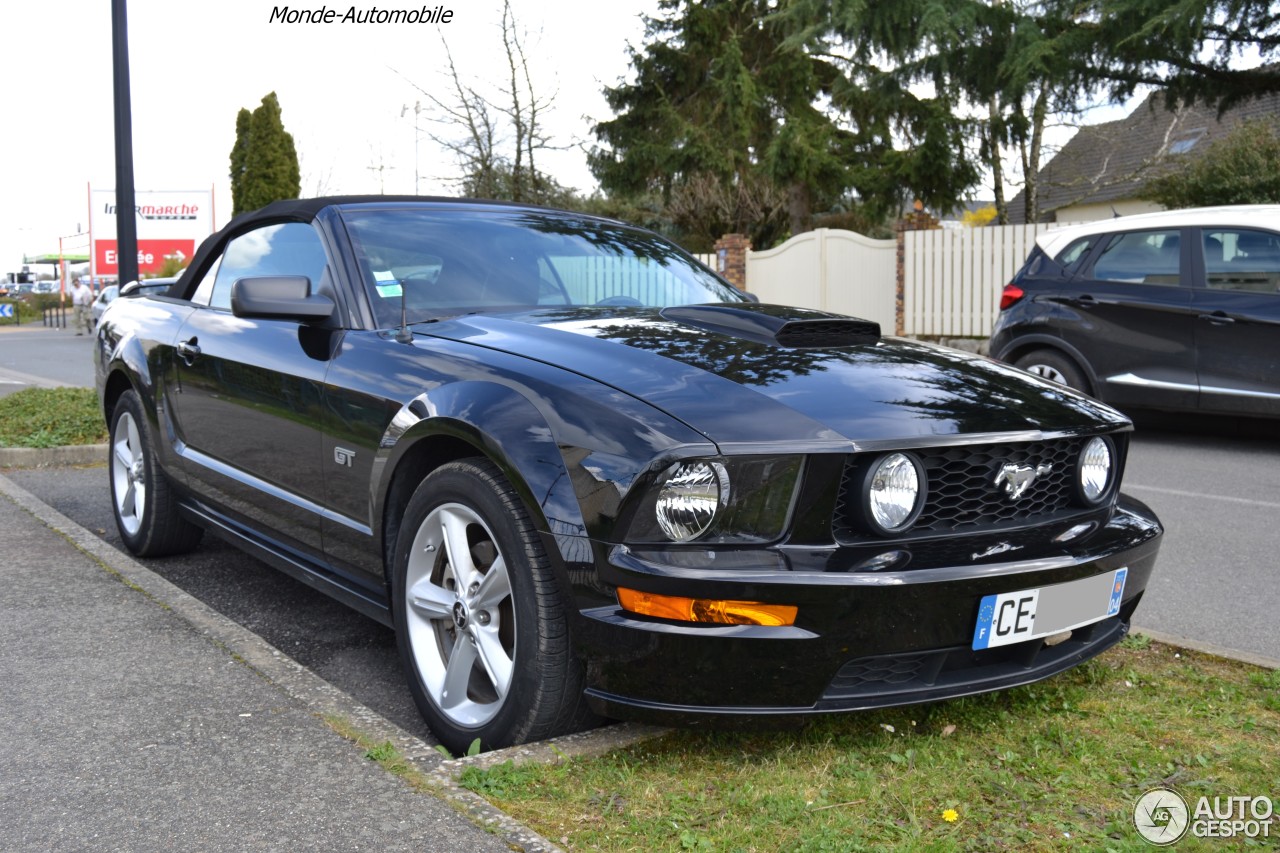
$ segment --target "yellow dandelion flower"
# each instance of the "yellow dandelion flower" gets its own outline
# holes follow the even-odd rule
[[[942,812],[942,818],[947,822],[952,823],[958,820],[959,814],[955,809],[948,808]]]

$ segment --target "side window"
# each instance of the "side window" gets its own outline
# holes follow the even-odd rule
[[[208,304],[213,308],[231,310],[231,290],[235,281],[248,276],[287,275],[305,275],[311,280],[313,290],[319,284],[325,268],[326,258],[320,238],[311,225],[304,223],[284,223],[262,227],[237,237],[229,242],[218,264]],[[202,280],[197,295],[206,286]]]
[[[1146,284],[1179,285],[1181,281],[1180,268],[1180,236],[1178,230],[1154,230],[1116,234],[1105,247],[1095,264],[1092,277],[1096,279]]]
[[[1080,265],[1087,258],[1099,235],[1092,235],[1078,240],[1068,245],[1055,259],[1064,269],[1067,274],[1074,274]]]
[[[217,257],[213,262],[202,278],[193,295],[191,301],[199,305],[208,305],[212,294],[217,274],[221,264],[221,257]]]
[[[1209,288],[1264,293],[1280,293],[1280,236],[1270,232],[1241,229],[1205,229],[1202,237],[1205,261],[1206,283]]]

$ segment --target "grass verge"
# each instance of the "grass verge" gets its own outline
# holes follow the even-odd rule
[[[1131,813],[1139,795],[1156,786],[1174,787],[1195,807],[1195,796],[1270,796],[1280,794],[1280,673],[1172,648],[1137,638],[1067,673],[1033,686],[944,703],[827,718],[790,731],[743,733],[681,731],[604,756],[551,765],[468,767],[459,781],[541,834],[574,850],[846,851],[884,849],[937,850],[1151,850],[1132,825]],[[1234,849],[1240,842],[1186,837],[1178,849]]]
[[[0,398],[0,447],[48,448],[66,445],[96,444],[106,442],[108,437],[95,392],[85,388],[28,388]]]

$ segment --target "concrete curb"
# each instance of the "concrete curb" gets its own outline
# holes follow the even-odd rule
[[[1227,648],[1214,644],[1135,625],[1131,629],[1130,634],[1140,634],[1162,644],[1274,670],[1280,670],[1280,660],[1255,653]]]
[[[400,728],[295,661],[251,631],[225,617],[107,543],[0,474],[0,493],[64,538],[126,584],[189,623],[199,633],[314,714],[341,718],[374,742],[387,742],[435,787],[435,792],[476,824],[505,839],[514,849],[537,853],[555,853],[561,849],[457,783],[460,761],[448,762],[434,746]],[[625,741],[606,728],[565,738],[561,754],[600,754]],[[519,748],[539,755],[554,752],[548,743]],[[446,762],[451,770],[437,772]]]
[[[105,464],[108,458],[108,444],[94,444],[92,445],[74,445],[40,449],[24,448],[0,448],[0,468],[21,468]]]

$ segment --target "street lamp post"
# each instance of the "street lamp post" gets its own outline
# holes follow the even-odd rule
[[[131,117],[126,0],[112,0],[113,91],[114,102],[115,158],[117,221],[118,279],[122,283],[138,278],[136,214]]]
[[[414,191],[415,195],[419,194],[419,146],[420,138],[419,117],[421,110],[421,104],[419,99],[413,107],[414,117],[414,146],[415,156]],[[402,106],[401,118],[405,117],[409,109],[408,104]]]

